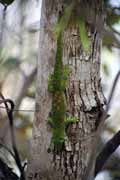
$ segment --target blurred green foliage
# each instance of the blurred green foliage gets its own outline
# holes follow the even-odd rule
[[[1,63],[0,68],[1,69],[2,68],[3,69],[4,68],[10,71],[18,67],[20,63],[18,59],[14,57],[9,57]]]

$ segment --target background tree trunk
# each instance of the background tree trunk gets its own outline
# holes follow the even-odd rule
[[[42,5],[40,38],[38,66],[37,86],[36,101],[36,111],[33,127],[32,152],[32,158],[29,163],[27,176],[28,180],[39,180],[83,180],[89,160],[91,153],[91,148],[94,138],[93,134],[96,130],[98,122],[96,122],[101,112],[101,109],[104,103],[104,98],[101,90],[100,77],[100,61],[101,39],[101,33],[100,29],[103,22],[98,20],[102,19],[102,4],[101,0],[95,0],[90,4],[84,1],[84,3],[80,2],[80,6],[76,10],[76,12],[82,10],[84,11],[87,7],[90,12],[86,21],[86,27],[90,42],[90,51],[85,51],[82,47],[82,43],[80,42],[80,38],[79,34],[78,27],[74,24],[65,31],[63,35],[63,63],[69,65],[72,71],[70,77],[69,81],[69,85],[66,91],[67,107],[68,107],[67,111],[73,116],[77,117],[79,120],[79,122],[70,126],[67,130],[68,139],[65,144],[65,150],[59,155],[52,153],[48,153],[47,150],[50,144],[51,137],[51,133],[49,127],[47,123],[49,115],[51,108],[52,97],[48,90],[48,79],[49,75],[53,72],[55,60],[56,45],[56,41],[54,33],[54,28],[57,21],[58,15],[63,11],[65,3],[61,0],[43,0]],[[95,19],[99,24],[92,23]],[[94,178],[92,172],[90,179]],[[92,15],[91,12],[95,12]]]

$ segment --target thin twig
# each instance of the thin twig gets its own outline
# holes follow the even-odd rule
[[[110,28],[113,32],[119,36],[120,36],[120,32],[119,32],[116,30],[115,30],[111,25]]]

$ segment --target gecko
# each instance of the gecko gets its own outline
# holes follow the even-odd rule
[[[68,85],[68,82],[70,73],[70,69],[67,64],[64,67],[62,60],[62,33],[60,33],[57,39],[57,48],[55,60],[55,64],[54,71],[52,75],[50,75],[48,83],[48,89],[51,94],[52,92],[52,103],[51,116],[48,121],[52,128],[52,136],[49,150],[61,151],[64,147],[65,140],[66,134],[66,127],[71,123],[75,123],[77,122],[77,118],[75,117],[67,117],[66,112],[67,111],[65,95],[65,91]]]

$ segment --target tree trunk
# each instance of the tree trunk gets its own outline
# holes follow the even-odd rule
[[[61,0],[43,0],[42,5],[42,11],[40,36],[40,40],[38,64],[37,89],[36,98],[36,110],[38,110],[35,114],[35,119],[33,125],[32,153],[32,157],[29,163],[28,167],[27,180],[83,180],[91,153],[92,145],[95,137],[93,136],[99,123],[97,120],[104,102],[104,97],[101,90],[100,77],[100,62],[101,40],[101,31],[99,30],[103,21],[99,21],[102,19],[102,4],[101,0],[96,0],[90,3],[86,1],[84,3],[80,2],[80,6],[75,10],[81,11],[88,10],[91,12],[87,15],[86,28],[90,43],[90,51],[85,51],[80,40],[78,28],[74,23],[65,30],[63,36],[63,64],[69,65],[71,71],[68,88],[66,89],[67,111],[73,116],[77,117],[79,122],[69,126],[67,132],[68,139],[65,143],[65,148],[59,155],[54,152],[49,154],[48,151],[51,139],[51,132],[48,123],[49,112],[51,111],[51,107],[52,97],[48,90],[48,77],[54,70],[56,46],[56,41],[54,33],[54,28],[58,17],[63,11],[65,3]],[[89,179],[93,179],[93,170],[91,176]],[[96,19],[96,24],[92,22]],[[100,24],[97,24],[98,20]]]

